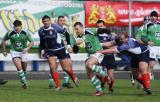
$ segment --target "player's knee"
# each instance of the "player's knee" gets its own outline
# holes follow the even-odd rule
[[[57,71],[57,69],[53,67],[50,68],[51,72],[53,72]]]

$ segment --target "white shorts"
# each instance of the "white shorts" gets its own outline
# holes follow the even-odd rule
[[[160,59],[160,46],[149,46],[150,56],[148,57],[152,58],[155,58]]]
[[[90,58],[91,57],[95,57],[99,63],[101,63],[104,57],[104,54],[98,53],[94,53],[96,54],[92,54],[88,57]]]
[[[16,57],[17,57],[21,58],[22,62],[27,62],[28,60],[28,56],[27,58],[28,54],[29,53],[24,54],[24,53],[11,50],[10,52],[11,56],[12,59]]]

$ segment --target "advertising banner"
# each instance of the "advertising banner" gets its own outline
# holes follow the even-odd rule
[[[56,23],[57,17],[60,16],[65,16],[66,20],[66,26],[69,32],[73,32],[73,24],[78,21],[82,21],[80,22],[84,23],[84,11],[83,2],[63,1],[44,0],[1,0],[0,3],[0,41],[7,31],[12,30],[13,30],[13,21],[17,19],[22,21],[22,25],[24,30],[28,30],[31,33],[36,45],[37,46],[39,42],[39,38],[37,33],[38,29],[42,26],[41,18],[45,15],[49,15],[52,19],[53,23]]]
[[[129,11],[128,2],[94,2],[86,1],[85,4],[85,15],[86,13],[85,20],[86,20],[85,23],[86,27],[93,27],[97,26],[95,25],[97,20],[100,19],[105,21],[106,25],[111,26],[109,25],[120,26],[128,26],[129,20],[129,13],[130,11],[131,17],[131,22],[132,26],[134,26],[141,25],[143,21],[143,17],[147,15],[149,15],[152,10],[156,10],[160,16],[160,3],[154,2],[156,3],[152,2],[147,3],[141,2],[131,2],[131,10]]]

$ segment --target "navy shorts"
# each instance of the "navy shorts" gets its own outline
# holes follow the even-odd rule
[[[115,69],[116,67],[114,55],[113,54],[111,55],[105,55],[100,65],[101,65],[107,68],[108,69]]]
[[[62,49],[54,51],[50,50],[45,51],[44,56],[48,58],[48,57],[52,57],[55,56],[56,57],[60,60],[67,58],[67,56],[65,48]]]
[[[149,50],[144,53],[140,54],[131,54],[131,68],[139,68],[139,62],[144,62],[148,63],[150,58],[149,57]]]
[[[69,53],[67,53],[67,58],[70,59],[71,58]]]

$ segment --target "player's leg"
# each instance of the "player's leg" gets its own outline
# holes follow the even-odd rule
[[[26,77],[27,73],[27,68],[28,58],[28,54],[27,53],[25,54],[21,54],[21,58],[22,62],[21,60],[22,69]]]
[[[60,63],[62,67],[62,68],[71,78],[77,87],[78,85],[79,87],[79,79],[75,76],[74,71],[70,68],[69,68],[67,59],[62,59],[61,61],[60,59]]]
[[[97,76],[97,74],[96,76],[90,67],[89,69],[89,63],[92,61],[89,61],[93,59],[90,58],[85,62],[87,74],[90,80],[91,80],[91,84],[96,88],[96,92],[93,94],[97,96],[103,95],[103,91],[101,86],[101,82]]]
[[[148,69],[150,76],[151,79],[153,80],[154,79],[153,70],[155,63],[155,59],[150,60],[152,59],[150,59],[149,64],[149,68]]]
[[[20,81],[22,84],[22,88],[26,89],[27,87],[27,82],[24,72],[22,68],[22,55],[21,57],[22,53],[21,52],[11,51],[11,57],[14,64],[15,65],[18,72],[18,75],[20,79]]]
[[[22,83],[22,88],[26,89],[27,87],[27,81],[23,70],[22,69],[21,59],[17,57],[13,57],[15,58],[12,58],[13,62],[17,69],[19,78],[20,78],[20,82]]]
[[[56,68],[57,66],[56,60],[57,60],[54,56],[50,56],[49,58],[48,56],[49,67],[50,65],[50,70],[52,77],[53,78],[57,88],[55,89],[58,91],[60,91],[62,89],[60,81],[59,74]]]
[[[89,69],[103,77],[106,77],[107,76],[107,72],[103,70],[102,66],[97,66],[98,63],[101,63],[104,57],[104,55],[96,53],[92,55],[91,55],[86,64],[87,68],[89,68]]]
[[[69,75],[76,86],[79,86],[79,80],[74,73],[73,69],[69,67],[71,66],[68,65],[67,55],[65,49],[62,49],[58,51],[57,54],[57,58],[59,59],[62,69]]]
[[[49,75],[48,74],[49,82],[49,87],[50,89],[55,88],[56,88],[56,86],[51,74],[51,71]]]
[[[137,70],[138,68],[136,68],[134,67],[134,68],[133,67],[131,69],[130,77],[131,77],[131,83],[132,83],[132,85],[135,85],[135,80],[136,80],[136,78],[138,77],[138,74],[137,73],[139,73],[139,70]],[[137,72],[138,71],[138,72]]]
[[[137,88],[143,88],[142,82],[138,79],[140,75],[138,65],[137,68],[133,67],[135,68],[132,67],[131,69],[131,73],[133,78],[131,79],[134,79],[130,81],[132,81],[132,85],[136,85],[135,84],[136,79],[138,83],[137,84]]]
[[[140,80],[142,80],[142,85],[143,83],[144,91],[147,92],[145,93],[149,95],[152,94],[151,89],[151,87],[150,76],[147,69],[148,67],[148,63],[144,62],[141,61],[139,64],[140,72],[141,76],[140,74]]]
[[[70,79],[70,75],[69,77],[68,73],[65,72],[64,75],[63,83],[62,86],[65,87],[69,88],[73,88],[73,87],[69,81]],[[67,59],[69,68],[73,69],[72,66],[72,61],[69,54],[67,54]]]
[[[114,90],[113,89],[115,81],[114,73],[114,69],[108,69],[108,75],[109,79],[108,77],[109,82],[108,80],[109,88],[109,92],[113,92]]]
[[[111,92],[113,92],[113,88],[115,80],[114,74],[114,70],[116,67],[116,65],[114,55],[105,55],[103,61],[102,60],[101,64],[106,67],[103,67],[108,69],[106,69],[108,73],[108,74],[107,78],[104,79],[108,81],[107,82],[109,86],[109,92],[113,93]]]
[[[149,51],[148,51],[144,53],[139,56],[139,71],[140,69],[139,81],[140,79],[143,85],[144,89],[144,91],[147,92],[145,93],[149,95],[152,94],[151,89],[151,81],[150,76],[148,72],[148,68],[147,70],[148,66],[149,58]]]
[[[50,69],[50,74],[48,75],[49,79],[49,87],[50,89],[55,88],[57,87],[52,76],[52,73]],[[59,64],[59,60],[57,60],[56,63],[56,71],[57,69]],[[56,59],[58,58],[56,57],[55,57]]]

